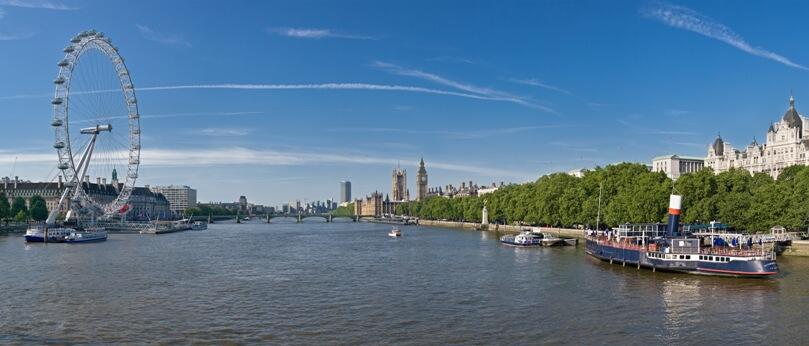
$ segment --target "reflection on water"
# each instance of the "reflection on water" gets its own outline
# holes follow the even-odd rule
[[[809,259],[779,258],[783,274],[769,280],[735,279],[655,272],[601,262],[584,255],[583,247],[529,248],[503,246],[495,233],[405,226],[401,240],[386,236],[391,226],[360,223],[281,223],[214,224],[206,231],[153,236],[112,234],[107,242],[95,244],[25,244],[20,236],[0,237],[0,336],[0,343],[282,343],[507,344],[567,343],[586,344],[636,343],[717,344],[794,343],[803,336],[809,307]]]

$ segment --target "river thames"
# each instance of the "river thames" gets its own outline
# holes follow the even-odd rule
[[[779,258],[782,273],[771,279],[734,279],[654,272],[600,262],[585,256],[582,247],[526,249],[502,246],[493,233],[407,226],[401,239],[389,238],[387,225],[356,223],[255,224],[215,224],[205,231],[160,235],[112,234],[107,242],[92,244],[26,244],[20,235],[0,236],[0,343],[232,343],[315,344],[612,344],[684,344],[802,344],[809,333],[809,258]]]

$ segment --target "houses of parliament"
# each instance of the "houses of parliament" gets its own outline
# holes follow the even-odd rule
[[[407,182],[407,171],[398,165],[393,169],[391,177],[392,179],[391,194],[383,196],[383,194],[377,191],[366,197],[354,201],[355,214],[368,216],[372,215],[377,216],[385,214],[393,214],[398,204],[405,203],[410,201],[410,193]],[[428,195],[428,176],[423,158],[419,161],[419,166],[416,177],[416,192],[415,201],[423,201]]]

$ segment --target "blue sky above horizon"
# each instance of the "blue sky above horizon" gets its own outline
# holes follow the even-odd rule
[[[339,198],[339,180],[352,180],[354,196],[390,190],[390,170],[398,163],[408,170],[412,194],[418,158],[425,157],[431,187],[471,180],[481,183],[531,181],[543,174],[624,161],[649,162],[652,157],[672,153],[702,157],[717,132],[739,148],[764,135],[769,123],[783,115],[792,89],[799,112],[808,97],[809,49],[800,43],[807,30],[801,25],[809,6],[802,2],[726,1],[700,2],[417,1],[399,2],[356,1],[232,2],[210,1],[44,1],[0,0],[0,121],[0,177],[14,173],[32,181],[52,178],[56,159],[52,144],[50,95],[62,49],[76,32],[90,28],[106,32],[125,58],[137,90],[143,130],[143,156],[138,185],[186,184],[198,188],[200,201],[232,201],[245,194],[251,202],[277,205],[286,201]]]

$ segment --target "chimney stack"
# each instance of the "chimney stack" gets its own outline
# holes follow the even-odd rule
[[[15,176],[14,181],[14,189],[16,190],[17,188],[19,179],[18,176]]]
[[[97,177],[97,184],[100,188],[101,182],[101,178],[99,177]]]
[[[3,180],[4,186],[4,190],[7,190],[8,188],[8,183],[9,179],[8,177],[4,177]]]
[[[106,186],[107,184],[106,178],[102,178],[102,184]]]
[[[63,186],[63,182],[62,177],[60,174],[58,177],[58,185],[57,185],[59,190],[62,190]]]
[[[89,181],[90,177],[89,175],[85,175],[84,180],[84,182],[89,184],[90,180]]]

